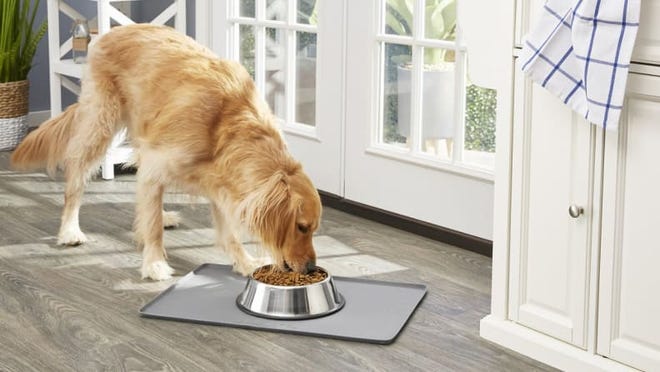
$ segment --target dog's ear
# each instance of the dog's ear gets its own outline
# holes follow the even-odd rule
[[[257,186],[255,190],[249,194],[245,201],[245,207],[243,210],[243,217],[249,228],[252,233],[260,237],[265,245],[279,250],[283,249],[289,230],[293,228],[295,217],[295,209],[292,203],[290,186],[288,182],[288,176],[282,172],[278,172],[271,176],[264,182]]]

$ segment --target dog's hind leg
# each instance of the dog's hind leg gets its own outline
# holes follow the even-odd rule
[[[113,136],[117,131],[120,119],[120,111],[118,99],[110,91],[106,92],[98,90],[92,82],[86,82],[83,86],[83,91],[74,118],[74,131],[68,143],[61,145],[66,147],[65,156],[63,162],[66,181],[64,200],[64,205],[58,237],[58,245],[77,245],[83,243],[87,240],[79,226],[79,211],[85,184],[97,168],[111,141]]]
[[[143,260],[141,269],[142,279],[149,278],[155,280],[165,280],[170,279],[174,271],[166,261],[167,256],[163,244],[163,200],[164,186],[160,183],[150,179],[138,170],[137,175],[136,208],[135,223],[134,225],[137,243],[142,247]]]
[[[231,223],[235,222],[227,218],[226,214],[213,202],[211,202],[211,208],[214,222],[217,232],[217,245],[229,255],[232,262],[234,271],[246,276],[252,273],[258,267],[266,263],[264,259],[255,259],[244,249],[237,237],[235,226]]]

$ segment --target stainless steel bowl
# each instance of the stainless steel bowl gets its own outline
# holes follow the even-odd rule
[[[316,267],[329,275],[323,281],[303,286],[280,286],[267,284],[254,279],[253,274],[249,277],[244,290],[237,298],[236,302],[240,309],[252,315],[266,318],[295,320],[315,318],[331,314],[341,309],[345,303],[343,297],[337,292],[332,278],[324,268]]]

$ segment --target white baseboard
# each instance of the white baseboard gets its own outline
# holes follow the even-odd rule
[[[610,371],[614,372],[633,371],[637,370],[599,355],[592,354],[587,351],[507,320],[499,319],[490,314],[480,321],[480,334],[483,338],[563,371],[577,371],[581,372],[592,371]]]
[[[28,119],[28,126],[31,127],[37,127],[50,118],[50,110],[45,110],[43,111],[36,111],[30,112],[29,111],[27,121]]]

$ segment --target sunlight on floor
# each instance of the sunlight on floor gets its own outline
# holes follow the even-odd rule
[[[0,208],[7,207],[26,207],[35,206],[39,204],[37,202],[26,198],[15,195],[1,188],[0,189]]]
[[[35,237],[39,242],[0,246],[0,258],[18,259],[31,264],[57,270],[91,266],[113,269],[128,269],[135,272],[135,278],[123,280],[112,286],[116,290],[124,290],[153,292],[165,289],[186,273],[179,266],[175,278],[162,282],[154,282],[140,279],[139,274],[141,256],[132,241],[133,233],[129,230],[123,230],[113,235],[102,233],[88,233],[89,242],[80,246],[72,247],[56,246],[56,236]],[[314,242],[319,265],[338,276],[358,277],[404,270],[408,268],[374,256],[363,254],[357,249],[327,235],[315,235]],[[185,217],[181,227],[164,231],[164,243],[170,258],[199,265],[204,263],[231,264],[230,258],[215,246],[215,230],[211,228],[185,228]],[[0,191],[0,207],[21,208],[39,206],[40,202],[18,195],[13,191],[18,189],[31,193],[57,206],[62,206],[64,185],[60,180],[53,180],[40,173],[17,173],[10,171],[0,171],[0,176],[13,178]],[[83,206],[93,204],[134,203],[134,179],[123,180],[117,179],[110,182],[89,182],[83,198]],[[203,199],[177,193],[167,193],[164,198],[165,203],[179,210],[184,205],[191,208],[208,202]],[[240,238],[246,250],[254,257],[264,257],[263,247],[249,234],[243,233]]]

